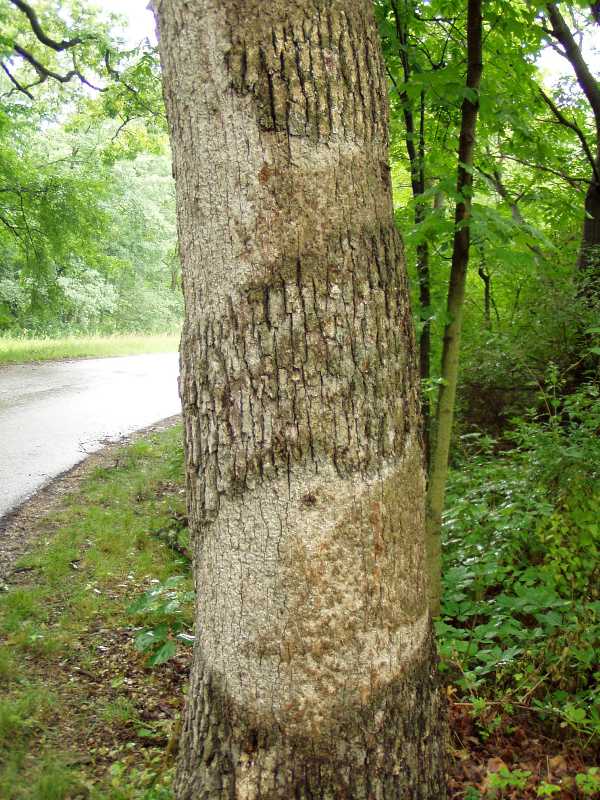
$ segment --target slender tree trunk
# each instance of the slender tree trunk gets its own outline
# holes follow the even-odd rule
[[[561,123],[572,129],[579,137],[592,170],[592,176],[585,200],[585,214],[579,260],[583,290],[588,298],[593,294],[596,301],[600,283],[600,87],[584,58],[580,47],[563,17],[557,3],[546,3],[546,9],[554,38],[560,43],[577,79],[579,85],[587,100],[594,117],[596,133],[594,146],[590,147],[583,132],[575,123],[567,119],[557,107],[543,95],[553,112]],[[598,4],[589,4],[594,18],[598,20]]]
[[[423,241],[416,247],[418,281],[419,285],[419,306],[421,314],[421,329],[418,346],[419,360],[419,370],[421,385],[421,400],[423,427],[423,434],[426,470],[428,471],[431,458],[431,408],[428,383],[430,378],[431,350],[431,291],[429,245],[428,241]],[[421,91],[420,100],[418,162],[419,178],[418,185],[413,185],[413,194],[416,202],[415,211],[415,224],[418,225],[425,221],[427,210],[422,200],[425,190],[426,183],[425,170],[425,94]]]
[[[484,317],[486,328],[490,330],[491,328],[491,277],[486,268],[485,261],[484,251],[482,246],[481,253],[481,260],[478,270],[478,274],[482,281],[484,286]]]
[[[454,242],[447,304],[448,320],[444,334],[440,386],[436,416],[436,440],[433,448],[427,495],[427,550],[431,612],[435,615],[439,613],[441,597],[441,531],[454,412],[459,365],[460,343],[470,242],[470,221],[472,186],[472,169],[478,109],[477,99],[482,71],[482,0],[468,0],[467,39],[468,60],[466,86],[469,91],[462,104],[460,137],[458,155],[457,195],[460,199],[456,204]]]
[[[422,391],[421,392],[422,420],[425,460],[427,472],[431,461],[431,406],[428,383],[431,376],[431,323],[430,319],[431,313],[431,293],[429,247],[428,243],[424,242],[417,246],[417,271],[419,286],[419,305],[422,315],[428,316],[421,319],[421,328],[418,351],[419,357],[419,371]],[[418,225],[420,220],[415,220]]]
[[[370,0],[162,0],[157,11],[166,103],[172,138],[186,316],[182,340],[181,365],[190,525],[194,536],[197,595],[197,637],[176,782],[177,800],[268,800],[297,798],[437,800],[444,797],[443,730],[427,601],[424,542],[424,489],[416,360],[402,250],[393,219],[388,161],[386,82]]]
[[[402,105],[405,128],[405,144],[409,161],[412,193],[415,202],[414,219],[416,227],[422,224],[426,217],[426,208],[422,200],[426,187],[425,164],[425,94],[421,91],[419,105],[419,124],[417,130],[413,104],[407,92],[395,86]],[[409,51],[409,29],[408,14],[415,11],[406,4],[402,11],[397,0],[391,0],[391,6],[394,17],[399,50],[399,55],[403,70],[404,84],[408,84],[412,76],[412,66]],[[429,316],[431,301],[429,255],[429,242],[421,241],[416,249],[416,265],[419,288],[419,307],[423,315],[424,310]],[[421,320],[421,331],[419,337],[419,370],[422,388],[426,385],[430,377],[431,347],[431,323],[429,317]],[[421,391],[421,412],[426,468],[429,469],[431,450],[431,413],[429,395],[427,391]]]
[[[595,346],[598,340],[598,335],[588,332],[590,317],[597,319],[600,311],[600,181],[596,179],[596,175],[600,175],[600,139],[596,161],[596,167],[585,198],[585,215],[583,225],[582,238],[578,261],[578,295],[584,302],[588,313],[582,324],[580,320],[576,347],[578,360],[569,373],[569,387],[576,388],[591,380],[596,382],[600,381],[600,357]]]

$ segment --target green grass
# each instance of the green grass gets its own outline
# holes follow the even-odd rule
[[[55,360],[71,358],[119,356],[149,353],[177,352],[180,337],[175,334],[165,334],[163,335],[123,335],[101,336],[72,336],[61,338],[34,338],[0,337],[0,364]]]
[[[189,568],[164,540],[174,525],[182,538],[181,521],[185,511],[181,490],[183,469],[180,425],[118,450],[115,463],[91,471],[77,491],[63,500],[63,504],[38,522],[39,544],[20,562],[19,582],[0,594],[0,797],[4,800],[70,800],[83,797],[95,800],[170,800],[170,767],[163,758],[172,720],[153,710],[152,702],[157,697],[162,710],[168,702],[176,715],[181,702],[182,686],[169,683],[174,669],[169,665],[151,670],[145,667],[145,655],[136,652],[132,643],[144,619],[128,610],[131,603],[156,583],[179,574],[187,592],[192,588]],[[191,608],[182,616],[189,631]],[[183,665],[176,675],[186,674]]]

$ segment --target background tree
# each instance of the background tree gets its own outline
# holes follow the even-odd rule
[[[582,216],[573,206],[589,188],[589,170],[595,147],[594,120],[585,92],[577,93],[571,85],[546,85],[535,63],[551,31],[539,12],[549,13],[546,7],[499,2],[486,4],[487,24],[483,51],[490,68],[484,75],[480,96],[479,144],[473,150],[474,199],[468,218],[478,266],[464,283],[464,355],[461,371],[459,426],[500,430],[513,412],[522,410],[532,401],[549,359],[561,362],[561,368],[570,370],[571,384],[590,361],[594,335],[576,336],[593,325],[593,305],[585,309],[573,232]],[[450,315],[445,299],[453,270],[448,271],[456,229],[450,217],[451,199],[462,200],[448,181],[452,173],[451,148],[458,137],[466,67],[466,3],[422,3],[381,0],[376,4],[384,45],[392,105],[392,145],[398,221],[405,233],[421,347],[420,357],[423,395],[427,399],[438,385],[442,401],[450,395],[446,353],[447,332],[456,318],[456,307]],[[444,450],[451,455],[448,428],[438,428],[435,420],[429,426],[431,458],[429,490],[439,527],[441,520]],[[588,95],[594,82],[588,70]],[[535,331],[541,323],[543,338]],[[586,229],[593,223],[588,214]]]
[[[176,330],[180,324],[182,301],[176,277],[174,203],[157,61],[148,42],[129,49],[110,33],[116,20],[76,6],[70,8],[71,25],[65,24],[65,6],[49,4],[39,10],[19,1],[0,5],[3,26],[0,53],[4,67],[0,75],[0,256],[0,334],[57,335],[68,333],[157,332]]]
[[[439,798],[444,796],[443,739],[425,587],[422,459],[414,347],[401,248],[392,213],[388,156],[386,79],[370,2],[250,2],[161,2],[157,12],[165,91],[174,155],[186,313],[181,358],[190,519],[196,547],[197,637],[176,791],[178,798],[369,796]]]
[[[448,320],[444,331],[441,366],[441,379],[436,409],[436,437],[433,449],[427,493],[427,528],[428,570],[430,585],[430,602],[432,614],[439,615],[441,598],[441,531],[451,438],[454,420],[454,411],[459,369],[460,345],[470,251],[470,224],[473,184],[473,168],[481,76],[483,67],[482,55],[483,33],[482,0],[468,0],[467,25],[467,75],[461,114],[458,154],[455,219],[451,267],[448,290],[447,309]]]

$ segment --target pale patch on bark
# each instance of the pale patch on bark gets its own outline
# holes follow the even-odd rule
[[[367,704],[372,694],[396,678],[421,648],[429,627],[425,585],[414,576],[422,573],[423,550],[421,509],[418,499],[423,488],[419,447],[408,447],[403,463],[396,463],[367,479],[357,476],[342,480],[331,468],[318,472],[294,469],[289,480],[272,481],[245,494],[242,503],[223,501],[218,518],[198,543],[198,638],[204,661],[231,699],[252,715],[274,719],[287,729],[319,737],[337,720],[339,709]]]

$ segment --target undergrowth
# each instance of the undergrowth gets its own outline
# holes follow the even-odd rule
[[[181,641],[190,636],[191,606],[178,601],[179,640],[168,636],[170,663],[150,670],[133,645],[144,629],[144,616],[128,610],[133,600],[160,585],[175,585],[189,597],[191,581],[185,558],[176,550],[175,538],[183,550],[187,544],[181,522],[185,506],[181,480],[181,430],[179,426],[121,449],[108,467],[96,469],[73,495],[41,521],[39,545],[21,561],[12,582],[0,596],[0,799],[14,800],[168,800],[173,766],[165,760],[165,750],[180,707],[190,652]]]
[[[437,626],[438,642],[447,679],[473,704],[473,712],[482,719],[481,733],[488,736],[518,709],[534,710],[551,735],[577,736],[583,746],[600,744],[600,407],[597,388],[588,386],[561,399],[559,386],[551,384],[537,411],[526,420],[516,420],[512,435],[513,449],[499,452],[494,441],[474,434],[463,439],[463,459],[451,476],[444,526],[445,537],[443,615]]]

